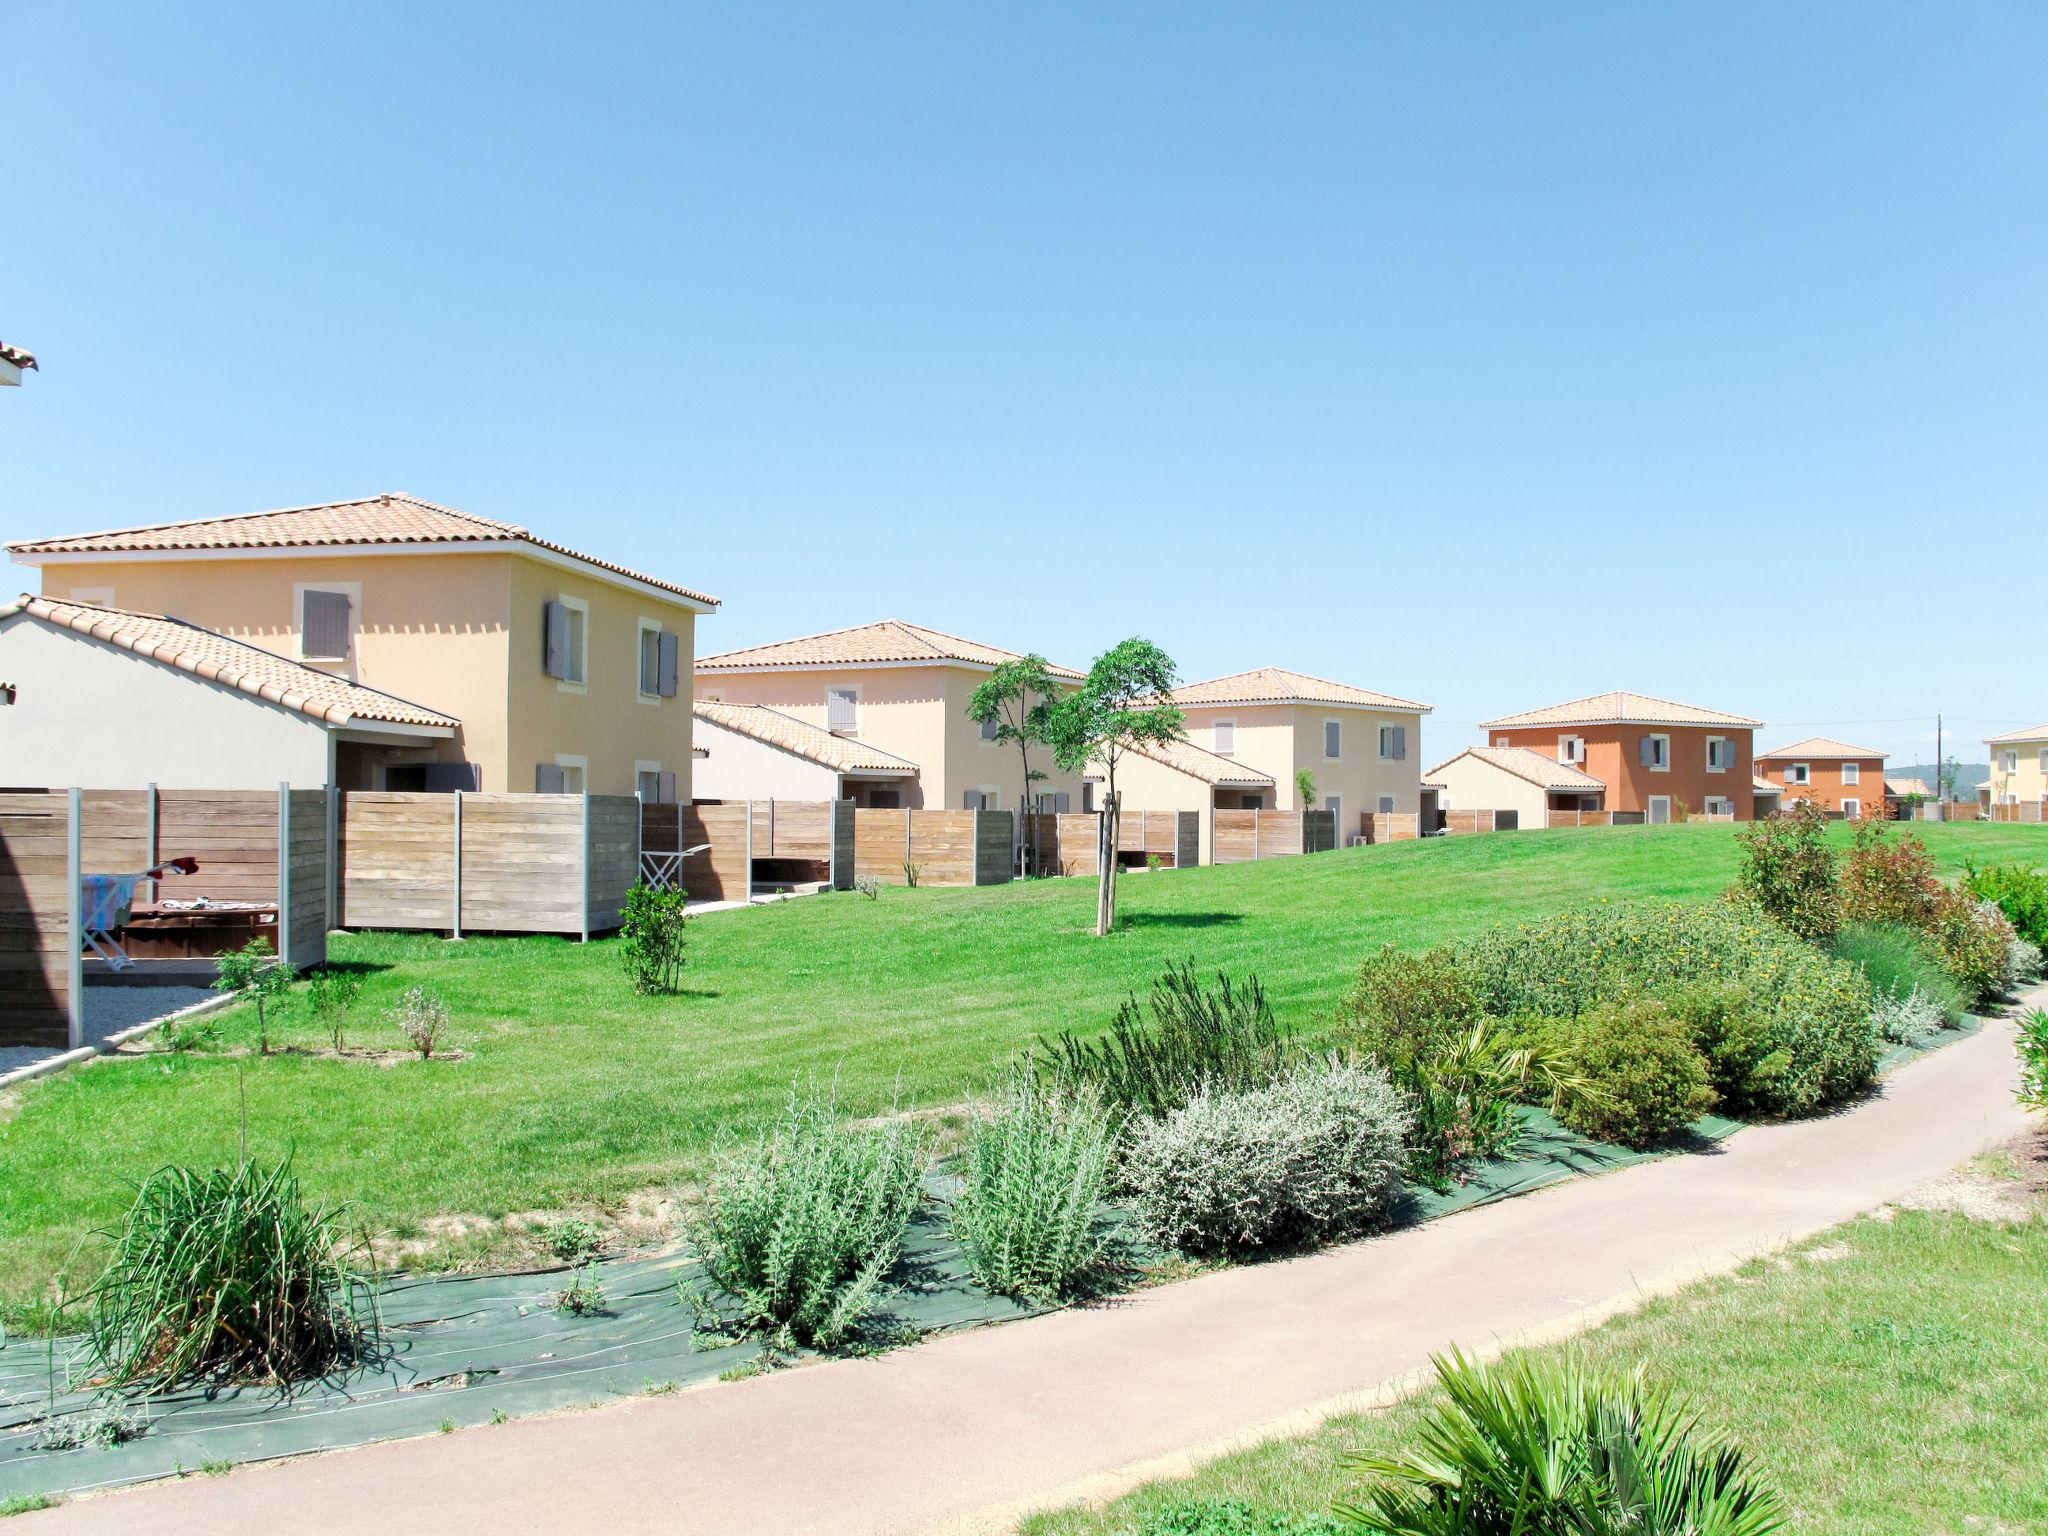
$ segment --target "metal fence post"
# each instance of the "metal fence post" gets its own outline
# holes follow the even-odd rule
[[[463,819],[463,793],[460,789],[453,791],[452,834],[452,851],[451,939],[462,939]]]
[[[84,941],[82,894],[82,791],[75,787],[68,791],[67,860],[68,875],[67,906],[67,1049],[77,1050],[85,1044],[85,1000],[83,962]]]
[[[292,900],[291,877],[291,807],[289,782],[280,781],[278,787],[278,957],[288,963],[292,952],[291,909]]]

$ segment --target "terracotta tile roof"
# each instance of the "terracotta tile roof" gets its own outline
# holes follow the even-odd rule
[[[835,771],[916,775],[919,765],[846,737],[842,737],[797,718],[764,706],[732,704],[699,700],[693,703],[694,718],[786,751]]]
[[[1344,705],[1402,712],[1430,713],[1432,706],[1276,667],[1266,667],[1184,686],[1170,696],[1173,703],[1183,706],[1296,702]]]
[[[1574,767],[1527,748],[1471,747],[1429,771],[1434,775],[1464,757],[1471,757],[1546,790],[1589,793],[1603,792],[1607,787],[1604,782]]]
[[[1755,755],[1758,761],[1883,759],[1886,754],[1878,750],[1854,746],[1829,738],[1815,737]]]
[[[170,551],[267,549],[362,545],[433,545],[512,541],[525,543],[704,604],[717,606],[717,598],[539,538],[526,528],[431,503],[403,492],[349,501],[12,543],[6,548],[17,557],[61,557],[65,555]]]
[[[989,667],[1021,658],[1019,654],[902,621],[890,620],[698,658],[696,672],[768,668],[815,668],[855,664],[932,664],[961,663]],[[1078,681],[1084,675],[1072,669],[1054,665],[1048,667],[1053,676]]]
[[[331,725],[373,722],[451,729],[461,726],[459,720],[174,618],[26,594],[0,608],[0,620],[23,614],[271,702]]]
[[[1933,798],[1933,791],[1923,778],[1911,777],[1912,778],[1885,779],[1885,793],[1896,798],[1905,798],[1915,796],[1929,799]]]
[[[1129,751],[1212,785],[1266,787],[1276,787],[1271,776],[1182,740],[1163,744],[1133,745]]]
[[[1988,745],[2018,744],[2039,741],[2048,741],[2048,723],[2021,730],[2013,731],[1985,738]]]
[[[38,369],[38,364],[33,355],[23,349],[0,342],[0,360],[24,370]]]
[[[1726,714],[1645,695],[1618,691],[1482,722],[1481,729],[1532,727],[1559,725],[1637,724],[1758,728],[1763,721]]]
[[[1753,792],[1759,795],[1782,796],[1784,786],[1753,776],[1752,781]]]

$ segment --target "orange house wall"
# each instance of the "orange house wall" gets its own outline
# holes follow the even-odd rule
[[[1774,760],[1761,764],[1760,776],[1785,787],[1784,801],[1788,806],[1798,798],[1813,800],[1830,813],[1840,813],[1844,798],[1857,798],[1863,815],[1882,814],[1884,803],[1884,758],[1864,758],[1851,760]],[[1794,761],[1807,761],[1811,770],[1810,784],[1794,785],[1787,775]],[[1850,761],[1860,766],[1860,784],[1844,785],[1843,769]]]
[[[1721,796],[1733,801],[1737,821],[1754,820],[1753,765],[1753,732],[1747,729],[1670,726],[1593,726],[1504,729],[1488,732],[1487,744],[1522,747],[1556,759],[1559,736],[1578,734],[1586,743],[1584,771],[1607,784],[1606,809],[1624,812],[1647,812],[1651,796],[1670,795],[1675,807],[1681,800],[1690,812],[1701,812],[1708,796]],[[1670,770],[1651,770],[1640,763],[1640,739],[1657,733],[1671,736]],[[1709,773],[1706,768],[1706,741],[1709,736],[1722,736],[1731,742],[1735,757],[1725,772]]]

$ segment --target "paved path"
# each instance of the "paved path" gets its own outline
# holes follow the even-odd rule
[[[1301,1260],[1227,1271],[1147,1292],[1125,1303],[953,1336],[872,1361],[838,1361],[739,1384],[114,1493],[23,1518],[8,1534],[432,1531],[437,1536],[831,1533],[1001,1530],[1019,1508],[1104,1491],[1264,1430],[1307,1423],[1423,1366],[1431,1351],[1578,1325],[1658,1290],[1825,1227],[1898,1196],[2028,1124],[2014,1104],[2012,1029],[2001,1023],[1900,1070],[1880,1099],[1832,1119],[1743,1130],[1714,1153],[1644,1164]]]

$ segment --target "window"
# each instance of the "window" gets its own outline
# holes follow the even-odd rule
[[[1733,754],[1728,739],[1721,737],[1707,737],[1706,742],[1706,768],[1709,773],[1722,773],[1727,771],[1732,764]]]
[[[647,700],[676,697],[679,689],[680,651],[678,634],[664,630],[658,621],[642,618],[639,630],[639,694]]]
[[[1852,762],[1841,764],[1841,782],[1846,786],[1860,785],[1860,764]]]
[[[2018,754],[2016,750],[2000,753],[2000,770],[2009,773],[2017,771]]]
[[[1381,725],[1378,735],[1378,756],[1383,761],[1393,761],[1404,760],[1407,755],[1407,730],[1405,726],[1391,725]]]
[[[676,774],[662,770],[658,762],[637,762],[636,767],[636,790],[640,799],[645,803],[662,804],[675,803],[677,795]]]
[[[985,742],[997,740],[1002,722],[997,717],[992,717],[980,723],[980,740]]]
[[[1663,733],[1643,736],[1640,742],[1639,757],[1641,765],[1655,771],[1669,771],[1671,765],[1670,756],[1670,737]]]
[[[1390,794],[1380,794],[1377,803],[1378,813],[1384,815],[1395,813],[1396,797]]]
[[[985,786],[963,791],[963,808],[969,810],[983,810],[992,811],[1000,809],[1000,789],[992,787]]]
[[[1341,796],[1332,795],[1324,797],[1323,808],[1332,813],[1334,828],[1340,835],[1343,829],[1343,810]]]
[[[1583,764],[1585,760],[1585,742],[1583,737],[1571,735],[1558,737],[1557,759],[1560,763],[1576,765]]]
[[[1070,798],[1069,793],[1064,791],[1040,791],[1037,795],[1037,811],[1041,814],[1068,814]]]
[[[1660,825],[1669,824],[1671,820],[1671,796],[1654,796],[1649,799],[1646,820],[1650,825]]]
[[[553,761],[538,764],[536,771],[536,792],[544,794],[562,794],[581,795],[584,791],[587,762],[582,756],[558,755]]]
[[[1095,784],[1091,781],[1084,781],[1082,788],[1082,813],[1087,814],[1094,813],[1096,809],[1095,798]]]
[[[901,796],[899,790],[892,788],[886,789],[876,788],[868,791],[868,804],[871,809],[901,809]]]
[[[2044,773],[2048,773],[2048,748],[2042,748],[2039,754],[2039,766]]]
[[[547,602],[544,613],[544,667],[546,674],[570,691],[580,689],[586,681],[588,605],[581,600],[564,596]]]
[[[1235,733],[1234,721],[1216,721],[1212,728],[1212,749],[1217,755],[1228,756],[1234,753]]]
[[[1323,728],[1324,741],[1323,753],[1325,760],[1340,760],[1342,755],[1342,722],[1337,720],[1325,720]]]
[[[1497,736],[1494,741],[1495,748],[1508,748],[1511,744],[1509,738],[1505,736]]]
[[[342,663],[351,657],[355,610],[360,598],[360,584],[337,584],[325,587],[297,584],[294,589],[298,605],[299,631],[299,659]]]
[[[1709,815],[1732,815],[1734,810],[1733,801],[1729,798],[1717,796],[1707,796],[1704,802],[1705,813]]]
[[[1841,805],[1841,809],[1844,816],[1848,819],[1853,820],[1860,819],[1861,809],[1860,799],[1853,797],[1843,798]]]
[[[1788,784],[1799,785],[1807,785],[1811,783],[1811,768],[1809,764],[1801,763],[1789,765],[1786,771],[1786,780]]]
[[[858,730],[858,689],[854,687],[830,687],[826,689],[827,728],[832,734],[853,735]]]
[[[1258,793],[1241,793],[1239,809],[1264,809],[1263,795]]]

